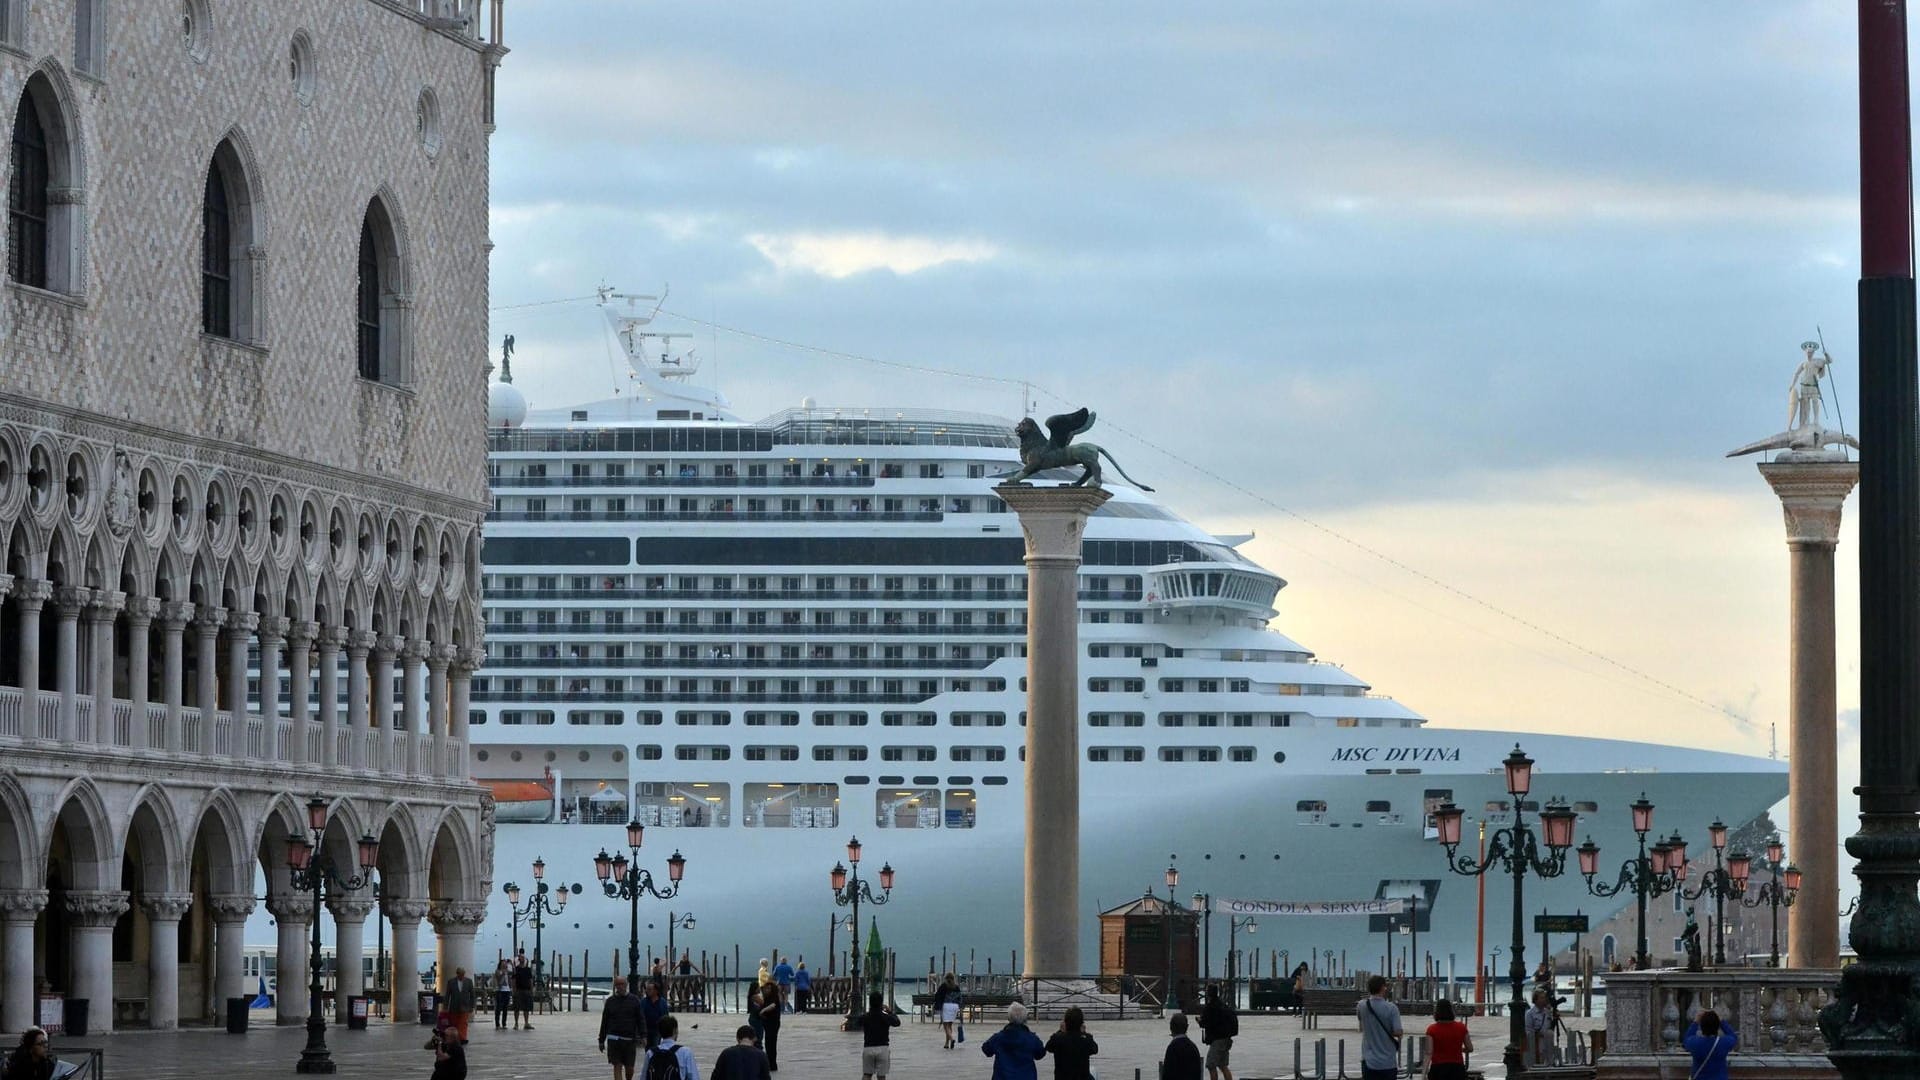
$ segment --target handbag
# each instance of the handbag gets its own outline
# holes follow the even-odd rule
[[[956,1043],[963,1043],[965,1040],[964,1024],[956,1022],[955,1027],[955,1039]]]

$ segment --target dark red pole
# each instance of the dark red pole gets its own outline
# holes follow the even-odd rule
[[[1911,151],[1908,88],[1907,26],[1904,0],[1858,0],[1860,167],[1862,278],[1912,277]]]

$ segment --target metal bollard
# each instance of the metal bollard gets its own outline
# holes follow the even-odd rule
[[[1345,1072],[1345,1044],[1343,1039],[1339,1044],[1339,1048],[1337,1058],[1338,1076],[1339,1080],[1347,1080]]]
[[[1315,1080],[1325,1080],[1327,1059],[1325,1039],[1318,1039],[1315,1045]]]

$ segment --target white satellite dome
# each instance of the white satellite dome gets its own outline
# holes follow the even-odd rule
[[[523,424],[528,414],[528,403],[524,395],[509,381],[492,381],[488,388],[488,427],[493,428],[517,428]]]

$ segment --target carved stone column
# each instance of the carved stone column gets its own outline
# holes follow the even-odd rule
[[[1025,963],[1029,978],[1072,978],[1084,973],[1079,961],[1081,909],[1079,905],[1078,578],[1085,520],[1111,496],[1102,489],[1002,484],[993,491],[1017,513],[1024,535],[1029,587],[1025,866]]]
[[[44,579],[24,579],[15,582],[14,595],[19,612],[18,644],[20,667],[20,678],[27,729],[31,734],[42,735],[35,728],[38,709],[37,697],[40,686],[40,620],[43,607],[52,594],[53,585]]]
[[[343,761],[339,759],[338,669],[340,648],[344,641],[345,632],[342,627],[324,626],[319,628],[315,639],[318,659],[315,720],[321,732],[323,766],[329,769],[351,765],[350,761]]]
[[[271,734],[276,728],[274,721],[281,715],[279,701],[283,659],[287,635],[292,621],[283,616],[269,615],[259,618],[257,629],[258,659],[258,712],[268,722],[269,744],[273,741]],[[270,751],[267,757],[274,757]]]
[[[249,994],[244,973],[244,924],[256,906],[256,900],[250,895],[218,895],[210,897],[209,906],[215,924],[216,954],[214,980],[216,1013],[223,1009],[226,999]]]
[[[141,906],[149,921],[148,998],[149,1026],[156,1029],[170,1029],[177,1026],[179,1010],[179,977],[178,932],[179,922],[192,906],[191,894],[156,894],[142,897]]]
[[[89,689],[92,701],[93,726],[92,737],[95,744],[112,745],[117,741],[114,722],[113,633],[115,619],[126,599],[126,593],[107,590],[95,590],[83,613],[88,626]]]
[[[395,1023],[415,1022],[419,1017],[417,996],[421,989],[418,965],[418,934],[420,922],[428,914],[429,904],[423,900],[396,898],[384,900],[384,908],[391,925],[393,969],[389,981],[392,992],[391,1010]]]
[[[473,674],[484,661],[484,650],[476,648],[462,649],[450,672],[450,705],[448,723],[450,736],[459,742],[460,750],[453,758],[453,779],[465,779],[470,775],[469,741],[470,735],[469,728],[471,708],[471,682]]]
[[[65,894],[65,906],[71,927],[71,996],[91,1002],[90,1029],[105,1032],[111,1031],[113,1024],[112,935],[116,923],[130,908],[128,892],[114,890],[73,890]]]
[[[427,729],[431,734],[431,763],[425,771],[429,776],[442,777],[449,775],[447,764],[448,711],[448,668],[459,652],[454,646],[435,646],[427,657]]]
[[[202,605],[196,613],[195,627],[196,645],[196,708],[200,715],[202,753],[212,754],[213,750],[213,732],[215,715],[219,710],[218,662],[219,638],[227,616],[225,608]]]
[[[289,759],[296,763],[307,763],[310,740],[311,655],[319,624],[312,621],[296,621],[291,623],[288,630],[286,660],[289,679],[289,713],[292,745]]]
[[[134,596],[127,599],[125,607],[128,629],[128,693],[131,718],[130,745],[137,748],[148,748],[148,716],[150,697],[150,632],[153,619],[158,612],[161,601],[149,596]]]
[[[90,598],[91,590],[69,586],[56,588],[53,599],[57,621],[56,642],[56,686],[60,695],[60,737],[63,742],[73,742],[79,738],[78,698],[79,687],[78,623],[82,610]]]
[[[194,604],[169,600],[161,606],[160,615],[163,637],[162,698],[166,713],[163,750],[177,751],[183,748],[181,711],[184,701],[184,628],[193,616]]]
[[[470,976],[475,974],[475,938],[478,928],[486,920],[487,906],[484,902],[434,901],[427,915],[437,935],[437,969],[443,985],[457,970],[464,969]]]
[[[314,914],[313,900],[309,894],[290,895],[285,893],[269,896],[267,909],[277,922],[277,976],[278,992],[275,996],[276,1021],[282,1025],[303,1024],[309,1015],[309,932]]]
[[[348,722],[352,759],[341,764],[366,770],[374,764],[368,759],[366,749],[367,733],[370,728],[368,673],[368,658],[376,643],[376,635],[368,631],[354,631],[347,634],[346,645],[348,656]]]
[[[371,898],[358,893],[345,897],[329,897],[327,906],[334,919],[336,946],[336,1017],[343,1022],[346,1016],[346,998],[365,993],[362,969],[364,954],[364,923],[376,907]]]
[[[14,583],[14,576],[9,574],[0,573],[0,603],[11,593]],[[6,649],[9,637],[4,621],[0,619],[0,653]]]
[[[390,737],[395,728],[394,713],[394,689],[395,659],[405,640],[397,635],[382,635],[375,641],[373,652],[373,690],[372,694],[373,724],[383,732],[383,737]]]
[[[424,639],[408,639],[403,650],[403,720],[400,726],[406,733],[402,746],[396,748],[395,769],[405,768],[410,774],[419,775],[430,772],[420,758],[418,735],[428,730],[424,712],[424,696],[425,663],[432,652],[432,645]]]
[[[4,972],[0,987],[0,1028],[9,1031],[23,1031],[35,1022],[37,987],[35,979],[35,926],[37,918],[48,902],[49,894],[45,889],[0,890],[0,933],[3,937],[4,957]]]

